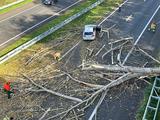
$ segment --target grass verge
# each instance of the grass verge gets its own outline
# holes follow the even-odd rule
[[[5,5],[18,1],[16,0],[1,0],[0,3],[0,7]]]
[[[145,92],[144,97],[144,98],[141,102],[138,110],[136,116],[136,120],[142,120],[144,112],[145,112],[145,109],[150,95],[152,87],[152,85],[148,85],[147,88],[146,87],[144,94]],[[147,119],[150,120],[154,119],[153,118],[153,116],[154,114],[152,110],[151,112],[149,112],[148,116],[147,114]],[[160,118],[160,105],[159,107],[159,111],[157,113],[157,118]],[[153,100],[152,99],[151,104],[154,105],[155,103],[155,106],[157,102]],[[153,82],[154,78],[151,78],[149,82],[153,84]]]
[[[24,1],[19,3],[6,8],[2,10],[0,10],[0,14],[3,14],[15,9],[29,3],[33,1],[34,0],[26,0]]]
[[[148,85],[147,88],[146,87],[144,94],[145,92],[143,100],[141,102],[138,110],[136,116],[136,120],[142,120],[143,115],[147,104],[148,100],[152,87],[151,85]]]

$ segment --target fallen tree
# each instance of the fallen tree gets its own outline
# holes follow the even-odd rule
[[[125,66],[111,65],[94,64],[87,64],[86,66],[88,67],[84,67],[83,70],[105,70],[107,72],[111,71],[112,72],[124,72],[137,73],[148,74],[148,75],[152,74],[156,75],[154,74],[160,74],[160,68],[158,67],[152,68],[154,67],[147,68],[137,67],[129,66]]]
[[[133,45],[132,41],[128,41],[133,37],[108,40],[108,38],[106,42],[106,36],[110,36],[113,31],[107,32],[107,35],[103,33],[103,35],[99,39],[103,41],[102,43],[96,40],[89,43],[85,43],[79,39],[81,38],[73,34],[71,38],[64,39],[62,43],[54,47],[50,47],[32,55],[29,59],[25,61],[25,68],[21,72],[21,76],[18,76],[17,80],[23,80],[22,84],[17,83],[17,89],[19,93],[19,97],[13,98],[12,105],[11,107],[19,105],[19,107],[24,111],[17,111],[17,115],[21,120],[32,119],[47,120],[58,120],[83,119],[84,111],[95,103],[96,99],[98,101],[89,118],[91,120],[95,117],[99,108],[101,104],[105,99],[105,98],[111,90],[126,82],[131,80],[143,78],[149,76],[156,76],[160,74],[160,68],[152,66],[145,66],[152,60],[159,64],[160,62],[155,58],[145,51],[135,45],[132,55],[136,55],[137,50],[141,56],[145,56],[147,59],[139,65],[120,64],[124,63],[124,59],[126,54],[130,49]],[[56,61],[50,53],[57,51],[65,45],[65,50],[63,51],[59,61]],[[37,66],[34,70],[30,71],[28,69],[33,66]],[[135,64],[134,59],[133,59],[128,62]],[[68,47],[69,42],[73,45]],[[48,60],[47,63],[43,61]],[[22,116],[21,118],[18,116]],[[30,101],[35,100],[32,102]]]

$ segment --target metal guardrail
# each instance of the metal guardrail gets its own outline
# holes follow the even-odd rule
[[[90,6],[84,9],[78,13],[77,13],[65,20],[53,27],[47,31],[41,34],[29,41],[25,43],[19,47],[13,50],[2,57],[0,59],[0,64],[4,63],[6,61],[12,57],[19,53],[25,49],[31,46],[37,42],[41,40],[47,36],[51,34],[57,30],[61,28],[65,25],[69,23],[82,15],[86,13],[103,2],[105,1],[103,0],[99,0]]]
[[[5,5],[1,7],[0,6],[0,10],[2,10],[12,6],[22,2],[26,0],[18,0],[18,1]]]
[[[145,109],[145,112],[144,112],[142,120],[158,120],[157,116],[158,108],[159,110],[160,100],[160,79],[159,77],[155,77],[155,78],[152,88],[148,101]]]

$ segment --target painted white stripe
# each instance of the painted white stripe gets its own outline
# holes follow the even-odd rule
[[[51,16],[36,24],[29,28],[17,35],[13,37],[1,44],[0,43],[0,47],[13,40],[18,37],[22,35],[28,31],[38,26],[48,20],[54,17],[55,15],[60,14],[60,13],[65,11],[71,7],[77,4],[83,0],[80,0],[67,7],[63,9],[57,13]]]
[[[37,4],[39,5],[36,5],[30,8],[23,11],[19,13],[15,14],[14,15],[4,19],[0,20],[0,22],[2,22],[12,18],[17,16],[21,14],[29,11],[29,10],[33,10],[32,9],[37,7],[41,5],[42,4]]]
[[[0,10],[2,10],[11,6],[19,3],[24,1],[26,0],[19,0],[17,1],[7,5],[5,5],[1,7],[0,6]]]
[[[120,8],[118,6],[113,12],[104,19],[103,18],[103,22],[102,20],[98,25],[99,26],[102,24],[110,17]],[[128,0],[127,0],[120,5],[120,6],[124,5],[127,1],[128,3]]]
[[[137,44],[144,32],[152,20],[153,18],[160,8],[160,4],[158,7],[148,22],[144,28],[139,36],[134,44],[135,46]]]
[[[140,34],[134,44],[134,45],[125,58],[123,62],[123,66],[127,60],[128,59],[130,55],[133,51],[135,47],[139,41],[141,37],[145,31],[152,20],[160,8],[160,4],[153,14],[149,20]]]

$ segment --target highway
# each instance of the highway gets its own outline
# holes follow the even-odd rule
[[[79,3],[82,0],[69,0],[65,1],[63,0],[59,0],[57,4],[52,6],[46,5],[44,5],[40,2],[35,2],[34,5],[30,6],[26,9],[21,11],[20,9],[17,14],[16,12],[15,14],[12,10],[10,16],[8,12],[7,15],[1,15],[0,18],[0,48],[3,48],[9,44],[10,44],[19,38],[23,35],[31,31],[45,23],[53,19],[62,12],[75,5]],[[14,13],[13,15],[12,12]]]
[[[71,51],[73,52],[64,61],[64,66],[61,61],[59,69],[64,68],[61,70],[65,69],[69,71],[75,70],[78,66],[82,64],[82,60],[88,60],[85,54],[85,59],[83,59],[83,55],[85,52],[86,48],[93,48],[93,54],[97,52],[103,45],[106,45],[106,49],[104,49],[96,56],[89,57],[88,59],[94,62],[102,64],[111,64],[111,55],[109,54],[102,59],[102,55],[110,50],[111,48],[109,44],[110,40],[118,40],[122,38],[126,38],[131,37],[133,38],[132,42],[135,47],[136,48],[140,47],[152,55],[158,57],[160,49],[159,47],[160,41],[160,26],[160,0],[128,0],[122,7],[121,12],[116,11],[108,17],[106,16],[107,19],[102,20],[103,22],[99,21],[100,25],[104,28],[109,28],[114,25],[116,26],[111,29],[110,35],[108,39],[106,34],[89,43],[80,39],[82,38],[77,33],[76,37],[80,41],[64,54],[63,54],[62,58]],[[98,110],[96,115],[98,120],[135,120],[136,118],[137,109],[138,109],[144,96],[144,92],[146,87],[146,83],[142,80],[136,80],[126,82],[122,85],[120,85],[107,92],[107,94],[104,100]],[[35,5],[33,9],[29,10],[21,15],[15,16],[5,20],[1,20],[0,27],[0,36],[1,46],[3,46],[10,43],[6,41],[14,41],[14,37],[33,27],[35,25],[53,15],[56,15],[58,12],[76,2],[76,0],[68,0],[66,5],[62,0],[58,0],[60,1],[57,6],[52,6],[48,7],[40,4]],[[145,55],[142,56],[139,51],[134,49],[134,54],[130,55],[124,65],[139,66],[147,65],[151,63],[144,64],[151,61],[148,57],[144,57]],[[85,112],[84,119],[87,120],[93,111],[94,107],[97,103],[98,97],[95,101],[96,104],[92,104]],[[158,26],[155,33],[148,31],[149,23],[155,20]],[[132,48],[131,44],[130,46],[125,47],[128,49],[122,53],[121,57],[122,63],[126,56],[128,52],[127,50]],[[103,79],[96,79],[96,82],[92,80],[94,80],[94,76],[90,79],[92,83],[97,83],[102,85],[106,85],[107,81],[105,82],[97,81]],[[69,40],[65,40],[63,44],[68,43],[63,52],[67,50],[73,43]],[[75,78],[83,81],[88,77],[84,75],[80,74],[77,76],[83,76]],[[111,73],[103,75],[105,76],[112,77]],[[57,98],[49,102],[56,103]],[[93,91],[88,91],[87,95],[88,94],[92,95]],[[71,37],[71,40],[75,41],[75,40]],[[63,6],[58,7],[59,4]],[[114,59],[116,63],[116,56]],[[52,42],[51,45],[55,45]],[[26,56],[22,59],[27,58]],[[73,47],[75,49],[72,51]],[[89,80],[87,78],[87,83]],[[116,75],[113,77],[116,78]],[[45,102],[48,102],[46,99]],[[32,13],[28,11],[34,12]],[[42,63],[46,64],[45,62]],[[42,68],[45,69],[46,67]]]
[[[116,36],[124,38],[127,37],[133,37],[133,41],[135,45],[139,45],[144,47],[147,46],[151,48],[151,47],[155,49],[158,47],[154,46],[151,46],[151,42],[152,44],[154,43],[153,39],[158,39],[159,37],[157,36],[159,31],[159,23],[158,28],[155,34],[151,33],[153,32],[148,31],[148,28],[151,22],[154,21],[158,23],[160,19],[160,15],[159,17],[160,11],[160,1],[154,0],[146,0],[145,2],[142,0],[129,0],[126,4],[122,6],[122,10],[121,12],[117,12],[102,23],[103,28],[104,27],[109,27],[115,24],[117,26],[112,30],[115,31]],[[158,45],[157,42],[156,45]],[[114,38],[109,38],[112,39]]]
[[[139,46],[140,48],[144,50],[151,55],[157,58],[159,58],[160,52],[160,47],[159,49],[160,41],[160,1],[158,0],[128,0],[122,7],[121,12],[116,11],[114,14],[109,17],[106,16],[107,19],[101,23],[99,24],[101,24],[103,28],[108,28],[114,25],[116,25],[112,30],[112,32],[110,32],[110,40],[112,39],[117,40],[121,38],[124,38],[133,37],[132,41],[136,48]],[[136,86],[128,85],[128,88],[122,88],[125,86],[120,87],[120,85],[118,89],[114,88],[113,92],[107,94],[105,99],[101,106],[96,115],[98,120],[135,120],[136,113],[139,106],[144,96],[145,84],[143,81],[135,81]],[[143,54],[143,59],[138,49],[134,49],[133,54],[130,55],[124,65],[130,65],[135,66],[144,65],[144,63],[147,67],[149,65],[153,65],[155,62],[147,57],[145,58],[144,52]],[[152,21],[156,22],[158,26],[156,32],[154,33],[148,30],[149,26]],[[103,60],[97,63],[108,64],[110,60],[110,57],[105,56]],[[84,119],[88,119],[91,114],[92,109],[93,105]],[[121,57],[122,63],[128,53],[126,52],[127,53],[122,53]],[[103,36],[101,42],[102,46],[105,42],[106,45],[106,36]],[[97,58],[101,59],[101,56],[107,51],[105,50],[101,52]]]

